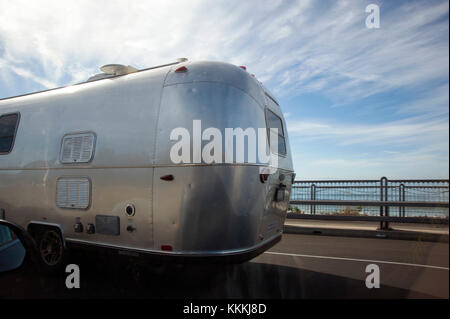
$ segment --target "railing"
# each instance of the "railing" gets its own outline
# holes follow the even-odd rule
[[[335,216],[345,216],[354,220],[374,220],[380,221],[380,228],[384,229],[389,228],[389,224],[394,216],[396,222],[412,222],[416,220],[440,222],[448,223],[449,208],[449,180],[440,179],[396,180],[388,180],[385,176],[378,180],[331,180],[295,181],[291,193],[291,212],[290,217],[298,217],[301,213],[302,218],[309,218],[322,219],[321,215],[330,220]]]

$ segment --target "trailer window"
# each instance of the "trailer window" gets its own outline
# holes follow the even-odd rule
[[[15,137],[19,120],[19,116],[18,112],[13,114],[0,115],[0,154],[6,154],[10,153],[13,147]]]
[[[271,145],[271,150],[281,155],[286,155],[286,146],[283,125],[281,118],[271,111],[267,109],[266,110],[266,121],[268,132],[269,144],[270,142],[270,138],[273,134],[274,135],[273,137],[278,139],[278,149],[274,150]]]

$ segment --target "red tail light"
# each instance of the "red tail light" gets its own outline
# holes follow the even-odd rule
[[[246,67],[247,66],[239,66],[241,69],[246,70],[247,70]]]
[[[263,183],[265,183],[265,180],[266,182],[269,176],[269,174],[260,174],[260,181]]]
[[[162,250],[167,251],[172,251],[173,249],[171,245],[162,245],[161,248]]]
[[[178,68],[174,71],[178,73],[187,72],[187,68],[184,66],[182,66]]]

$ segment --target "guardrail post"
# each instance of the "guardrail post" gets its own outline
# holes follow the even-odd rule
[[[399,201],[405,201],[405,186],[402,182],[399,186]],[[405,207],[403,206],[401,207],[399,207],[399,216],[401,217],[405,217]]]
[[[385,201],[389,201],[388,193],[389,189],[388,179],[386,177],[385,180]],[[389,217],[389,212],[390,208],[389,206],[385,206],[385,216],[388,217]],[[385,221],[385,229],[389,229],[389,222]]]
[[[386,177],[382,177],[380,180],[380,201],[388,201],[388,181]],[[389,208],[388,206],[382,207],[384,206],[380,206],[380,216],[384,216],[388,217],[389,215]],[[389,229],[389,223],[386,221],[381,221],[380,224],[380,229],[385,230]]]
[[[312,184],[310,188],[310,192],[311,200],[316,200],[316,185],[314,184]],[[310,208],[310,214],[313,215],[315,214],[315,205],[311,205]]]
[[[383,201],[383,194],[384,196],[383,189],[383,176],[380,180],[380,201]],[[384,207],[382,206],[380,206],[380,217],[383,217],[384,215]],[[380,221],[380,229],[383,229],[384,223],[383,225],[383,221]]]

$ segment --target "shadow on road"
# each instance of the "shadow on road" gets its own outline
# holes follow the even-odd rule
[[[252,262],[235,265],[172,265],[160,266],[138,263],[122,256],[105,256],[99,257],[92,254],[78,253],[71,256],[69,263],[79,264],[81,281],[80,289],[68,289],[65,285],[66,274],[64,270],[52,275],[38,274],[29,268],[16,273],[7,274],[0,277],[0,298],[163,298],[329,298],[432,298],[432,296],[384,285],[379,289],[367,289],[363,281],[359,280],[290,267]]]

